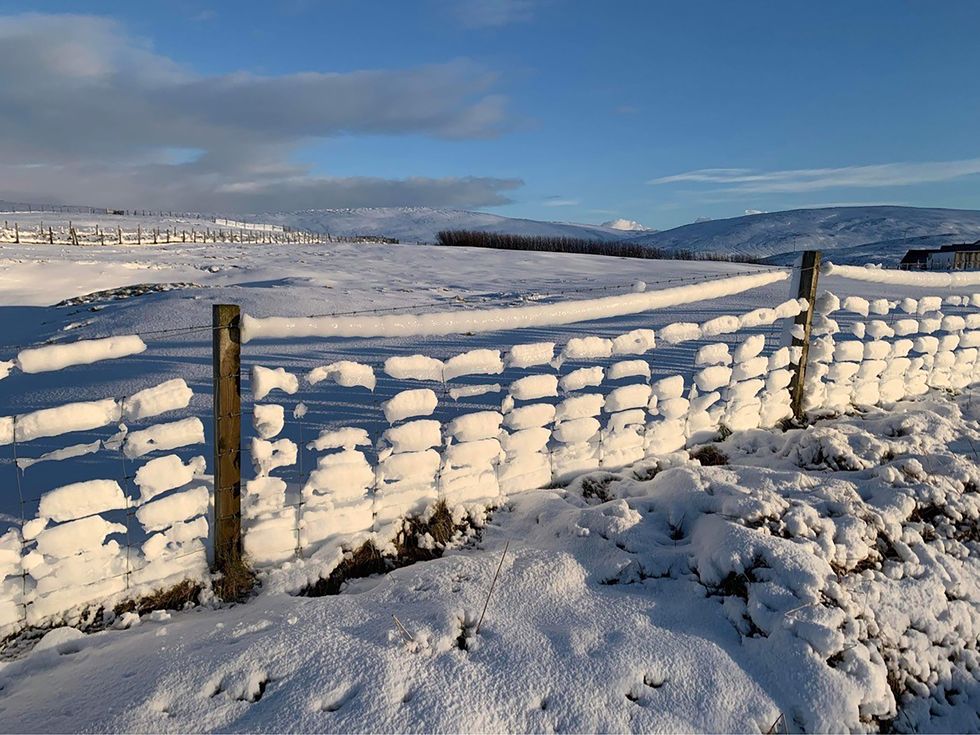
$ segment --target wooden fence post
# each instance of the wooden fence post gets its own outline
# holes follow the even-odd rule
[[[238,599],[251,585],[251,579],[243,580],[241,525],[241,377],[240,306],[215,303],[213,307],[213,397],[214,429],[214,550],[215,569],[223,575],[220,585],[221,597]]]
[[[808,303],[808,308],[797,316],[792,329],[791,346],[794,352],[799,351],[799,360],[795,367],[794,373],[790,388],[793,415],[798,421],[804,417],[804,401],[805,383],[813,313],[817,290],[821,257],[820,251],[808,250],[801,252],[796,264],[792,281],[791,295],[796,298],[805,298]]]

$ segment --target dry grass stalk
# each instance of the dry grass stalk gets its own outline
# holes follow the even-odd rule
[[[493,591],[509,546],[509,539],[506,543],[497,568],[493,578],[478,622],[475,629],[475,634],[479,634],[480,629]]]

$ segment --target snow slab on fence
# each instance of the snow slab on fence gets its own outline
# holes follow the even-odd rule
[[[242,341],[304,337],[388,337],[428,336],[488,332],[521,328],[555,326],[621,316],[724,297],[786,280],[790,276],[787,270],[773,270],[747,275],[732,276],[696,285],[673,286],[654,291],[565,301],[553,304],[470,311],[455,310],[425,314],[407,314],[376,316],[271,317],[259,318],[245,314],[242,318]]]
[[[65,628],[53,631],[26,657],[0,665],[4,725],[11,730],[192,731],[769,731],[781,716],[790,731],[976,731],[980,726],[980,667],[975,646],[980,627],[980,569],[974,541],[980,513],[980,470],[969,446],[979,439],[980,397],[974,388],[954,400],[941,394],[784,433],[755,430],[733,435],[717,446],[729,463],[709,468],[680,453],[619,472],[598,472],[561,489],[526,492],[495,514],[476,548],[456,548],[445,557],[351,584],[346,595],[318,598],[292,597],[276,591],[274,582],[245,606],[123,617],[113,629],[83,637]],[[473,630],[506,542],[510,542],[480,635]],[[114,696],[92,697],[91,682],[107,693],[127,692],[127,707]]]

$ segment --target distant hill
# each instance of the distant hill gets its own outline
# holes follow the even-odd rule
[[[631,234],[612,227],[511,218],[483,212],[421,207],[393,207],[389,208],[321,209],[254,214],[246,219],[324,232],[342,236],[371,235],[395,238],[402,242],[435,243],[437,232],[445,229],[482,231],[512,234],[563,237],[611,241],[620,240]]]
[[[753,214],[736,218],[699,222],[659,232],[634,236],[630,240],[659,248],[746,255],[781,263],[790,261],[796,252],[805,249],[821,249],[826,257],[841,263],[896,263],[910,247],[933,247],[954,242],[980,240],[980,211],[890,206],[865,207],[836,207]]]
[[[467,230],[496,233],[636,243],[669,250],[746,256],[777,264],[791,263],[797,251],[814,248],[824,251],[825,257],[840,263],[895,265],[909,248],[933,248],[956,242],[973,242],[980,239],[980,211],[892,206],[866,206],[858,207],[836,207],[755,213],[733,218],[701,221],[667,230],[635,229],[643,226],[632,220],[614,220],[598,225],[511,218],[485,212],[422,207],[319,209],[229,216],[237,220],[287,226],[348,237],[361,235],[393,238],[405,243],[434,243],[439,230]],[[31,208],[36,212],[52,209],[48,206],[0,202],[0,210],[22,213]],[[84,207],[58,206],[62,215],[91,213],[95,218],[101,210]],[[153,212],[155,226],[166,227],[172,216]]]

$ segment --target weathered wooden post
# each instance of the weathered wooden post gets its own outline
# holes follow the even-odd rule
[[[796,298],[803,298],[807,300],[808,308],[798,314],[792,327],[790,344],[793,352],[799,352],[799,360],[795,367],[790,389],[793,415],[798,420],[804,417],[804,398],[806,373],[811,335],[812,320],[817,291],[821,258],[820,251],[808,250],[802,252],[797,260],[792,281],[791,295]]]
[[[213,399],[214,429],[214,553],[215,569],[224,575],[221,587],[225,597],[238,597],[242,592],[239,572],[242,568],[241,511],[241,375],[240,309],[238,305],[214,304],[213,309]]]

